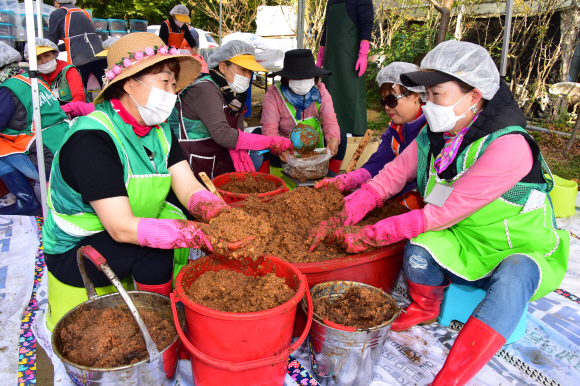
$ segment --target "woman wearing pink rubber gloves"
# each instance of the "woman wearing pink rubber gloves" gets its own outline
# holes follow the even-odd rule
[[[256,171],[248,153],[249,150],[270,150],[277,155],[292,148],[291,140],[278,136],[264,136],[244,132],[244,114],[246,110],[245,102],[253,71],[266,71],[255,59],[255,49],[248,43],[234,39],[219,47],[207,60],[209,74],[198,79],[179,93],[178,101],[168,121],[178,139],[194,173],[204,172],[211,178],[230,172],[245,172]]]
[[[421,64],[422,71],[401,75],[405,86],[425,85],[428,96],[424,110],[428,125],[405,151],[358,191],[346,198],[345,210],[333,220],[335,224],[355,225],[369,212],[411,180],[416,178],[419,191],[428,204],[424,208],[383,220],[372,226],[341,228],[332,233],[329,241],[336,240],[351,252],[360,252],[369,248],[383,246],[408,239],[403,262],[412,303],[392,325],[392,331],[404,331],[415,325],[433,323],[439,315],[444,290],[450,282],[486,289],[486,296],[473,312],[456,339],[443,366],[431,385],[464,385],[480,371],[513,333],[529,302],[543,297],[558,287],[566,270],[570,243],[570,233],[556,229],[549,193],[553,187],[553,179],[536,143],[524,129],[526,121],[507,85],[500,78],[495,64],[484,48],[468,42],[448,41],[440,44],[425,56]],[[325,231],[319,228],[313,238],[315,243],[323,238]]]
[[[75,287],[84,287],[76,260],[76,252],[80,246],[91,245],[104,256],[119,279],[132,275],[138,289],[168,295],[172,287],[172,278],[188,260],[189,248],[208,248],[211,252],[214,248],[204,233],[204,224],[186,221],[182,211],[165,201],[170,189],[198,221],[207,222],[226,205],[201,185],[194,176],[174,135],[165,121],[172,110],[176,99],[175,93],[193,81],[201,71],[201,64],[190,56],[184,56],[164,45],[160,38],[151,33],[132,33],[118,40],[109,50],[107,78],[103,92],[95,99],[96,111],[85,117],[79,117],[63,139],[63,144],[54,157],[50,182],[49,213],[43,227],[44,246],[49,274],[62,283]],[[87,264],[85,270],[96,287],[110,285],[108,278],[92,264]]]
[[[331,96],[333,101],[339,125],[345,132],[363,136],[367,129],[366,102],[366,78],[365,74],[374,18],[372,0],[328,0],[324,25],[316,65],[332,72],[332,76],[324,75],[322,80]]]
[[[379,71],[376,79],[379,84],[381,96],[379,103],[391,117],[391,123],[381,138],[381,142],[377,150],[362,167],[352,172],[330,179],[325,179],[316,184],[314,188],[321,188],[332,184],[343,192],[356,189],[379,173],[387,163],[391,162],[407,148],[415,139],[419,133],[426,124],[426,120],[421,108],[422,104],[421,98],[425,98],[425,90],[423,86],[405,88],[402,84],[400,78],[401,74],[419,70],[419,67],[410,63],[394,62]],[[421,205],[413,190],[417,185],[415,180],[408,182],[398,194],[400,202],[411,209],[419,209]]]

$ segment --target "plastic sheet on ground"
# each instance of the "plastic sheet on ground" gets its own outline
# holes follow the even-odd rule
[[[0,385],[16,385],[18,380],[20,329],[22,316],[28,304],[33,287],[34,277],[35,256],[38,248],[38,238],[33,217],[17,216],[0,216],[0,327],[2,332],[0,340]]]

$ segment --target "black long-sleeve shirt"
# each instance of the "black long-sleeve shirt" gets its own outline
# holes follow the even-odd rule
[[[370,41],[372,37],[372,33],[374,18],[374,12],[372,0],[329,0],[327,4],[327,9],[332,3],[346,1],[347,5],[347,11],[351,19],[359,30],[359,36],[360,40],[366,40]],[[326,21],[325,19],[320,45],[325,47],[326,39]]]
[[[171,27],[171,32],[175,33],[179,33],[183,32],[185,40],[186,40],[191,48],[197,47],[196,41],[189,30],[189,27],[184,23],[181,28],[176,25],[172,16],[168,21]],[[169,35],[170,31],[167,25],[164,21],[161,25],[159,32],[159,36],[163,41],[167,46],[168,44]],[[175,47],[179,49],[181,47]]]

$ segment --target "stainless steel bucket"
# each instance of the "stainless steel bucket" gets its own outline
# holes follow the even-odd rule
[[[313,301],[325,297],[335,298],[344,293],[351,287],[364,287],[379,293],[391,301],[396,310],[394,316],[387,322],[379,326],[367,329],[360,329],[350,332],[327,326],[315,312],[314,315],[308,341],[309,346],[312,372],[315,379],[323,386],[367,386],[372,382],[374,369],[381,354],[381,350],[385,342],[392,323],[400,313],[400,309],[392,297],[380,289],[366,284],[347,281],[335,281],[317,284],[310,290]],[[302,301],[303,311],[308,312],[307,305]]]
[[[62,362],[70,378],[76,385],[89,386],[106,386],[129,385],[133,386],[166,385],[174,385],[178,364],[177,357],[180,342],[177,333],[173,342],[161,352],[158,351],[138,311],[140,309],[150,309],[159,312],[163,318],[173,323],[171,304],[169,298],[162,295],[150,292],[132,291],[127,292],[106,263],[105,259],[91,246],[81,248],[77,254],[77,258],[82,277],[88,294],[89,300],[74,308],[65,315],[56,325],[53,331],[51,342],[53,350]],[[61,354],[62,342],[60,332],[72,322],[80,312],[91,309],[118,308],[130,309],[144,337],[149,356],[149,358],[133,364],[114,368],[97,368],[82,366],[72,362]],[[84,267],[83,255],[87,257],[108,276],[119,292],[97,297],[93,284],[89,280]],[[182,309],[178,309],[179,324],[184,328],[185,324],[185,316]]]

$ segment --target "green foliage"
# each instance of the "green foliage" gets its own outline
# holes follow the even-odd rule
[[[384,111],[380,111],[378,118],[375,120],[369,120],[368,123],[368,129],[370,129],[374,131],[374,135],[381,135],[387,129],[389,125],[391,120],[389,115]],[[376,105],[376,101],[375,99],[375,103]]]
[[[174,0],[158,0],[154,1],[146,0],[78,0],[76,5],[82,8],[93,10],[93,17],[105,19],[111,18],[128,20],[131,19],[137,19],[148,20],[150,25],[160,24],[169,18],[169,12],[178,2]],[[183,1],[181,3],[187,6],[187,2]]]
[[[424,25],[412,24],[404,30],[400,30],[394,33],[391,40],[391,44],[371,50],[369,56],[378,55],[378,60],[374,63],[369,63],[367,69],[367,107],[371,109],[377,109],[376,99],[380,98],[379,90],[379,86],[376,81],[376,77],[380,69],[393,62],[397,62],[420,63],[420,59],[434,47],[438,30],[432,29],[426,24]],[[446,40],[452,37],[449,33]]]

